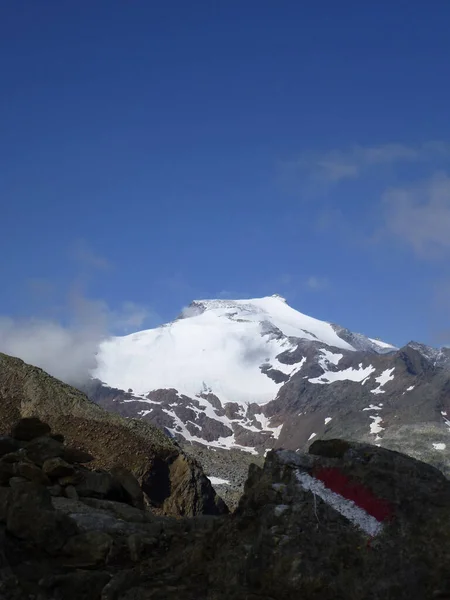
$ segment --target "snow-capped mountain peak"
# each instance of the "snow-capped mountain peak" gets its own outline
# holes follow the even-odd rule
[[[160,327],[106,340],[100,346],[90,394],[94,400],[125,415],[147,419],[183,441],[204,444],[217,448],[236,448],[258,453],[277,446],[295,449],[306,446],[317,436],[352,437],[375,443],[398,443],[404,445],[419,422],[426,422],[430,435],[429,452],[447,447],[450,407],[446,393],[448,378],[449,352],[435,350],[419,344],[410,344],[400,350],[378,339],[370,338],[337,325],[308,316],[294,309],[281,297],[275,295],[261,298],[232,300],[224,299],[196,300],[187,307],[177,319]],[[429,381],[435,381],[436,392],[431,392]],[[423,386],[426,386],[427,402],[423,402]]]
[[[154,390],[172,388],[189,397],[194,397],[203,392],[205,387],[219,398],[222,404],[229,402],[265,404],[274,398],[284,379],[277,381],[266,374],[271,369],[288,376],[296,369],[295,365],[281,363],[277,358],[280,354],[294,350],[299,339],[349,351],[360,350],[365,341],[367,350],[377,346],[363,336],[358,336],[358,345],[353,345],[342,337],[333,325],[298,312],[287,304],[279,295],[261,298],[240,300],[197,300],[191,303],[176,320],[161,327],[107,340],[101,345],[98,357],[98,367],[92,375],[109,386],[126,390],[130,388],[139,395],[145,395]]]

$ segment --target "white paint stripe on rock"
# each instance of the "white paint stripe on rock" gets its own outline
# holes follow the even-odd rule
[[[320,481],[306,473],[296,470],[296,477],[304,491],[310,491],[317,496],[359,528],[372,537],[377,535],[382,531],[383,527],[382,523],[359,507],[352,501],[345,498],[329,489]]]

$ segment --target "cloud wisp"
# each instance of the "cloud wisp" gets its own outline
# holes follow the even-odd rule
[[[65,382],[76,385],[81,384],[89,377],[89,372],[96,366],[96,355],[101,342],[112,335],[126,333],[141,328],[146,322],[154,326],[157,322],[157,315],[149,309],[132,302],[124,302],[116,309],[111,309],[105,301],[88,298],[79,289],[70,291],[65,323],[58,319],[33,317],[26,319],[14,319],[10,317],[0,317],[0,351],[20,358],[29,363],[39,367]]]
[[[293,165],[302,172],[308,175],[312,180],[330,184],[335,184],[347,179],[356,179],[362,176],[370,170],[377,167],[402,163],[431,162],[450,157],[450,144],[438,141],[431,141],[416,145],[409,145],[398,143],[389,143],[376,146],[367,146],[355,145],[347,149],[332,150],[321,155],[315,155],[308,153],[301,156]]]
[[[28,290],[35,298],[34,315],[23,319],[0,315],[0,351],[20,358],[29,363],[44,369],[52,375],[70,384],[79,385],[86,381],[90,372],[96,365],[96,354],[102,341],[113,335],[123,335],[147,326],[160,325],[160,317],[149,307],[130,301],[123,301],[113,308],[105,300],[92,298],[86,291],[86,280],[95,272],[112,269],[112,265],[107,259],[94,252],[84,240],[75,245],[72,256],[76,260],[80,271],[66,294],[62,303],[53,304],[53,296],[58,290],[58,286],[46,280],[36,279],[29,281]],[[44,316],[42,317],[43,299],[45,308]]]
[[[418,256],[429,258],[438,258],[446,256],[450,253],[450,178],[445,172],[434,175],[429,179],[417,185],[393,188],[386,191],[383,196],[382,203],[384,212],[385,226],[387,233],[411,247]]]
[[[317,292],[325,290],[329,287],[329,283],[328,279],[324,277],[314,276],[310,276],[305,283],[306,288],[310,291]]]

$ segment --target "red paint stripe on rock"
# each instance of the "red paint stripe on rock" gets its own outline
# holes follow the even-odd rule
[[[352,501],[358,506],[379,521],[386,521],[392,519],[394,512],[390,503],[386,500],[377,498],[370,489],[357,482],[352,482],[349,477],[336,468],[323,468],[318,470],[313,474],[316,478],[323,482],[324,485],[334,492],[339,494],[346,499]]]

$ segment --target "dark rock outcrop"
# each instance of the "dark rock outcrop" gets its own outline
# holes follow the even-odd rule
[[[114,485],[104,487],[101,495],[116,494],[119,482],[123,493],[120,500],[99,496],[99,487],[89,497],[67,498],[62,485],[60,495],[51,495],[49,486],[19,480],[13,475],[0,489],[0,597],[4,600],[129,600],[294,600],[426,600],[450,598],[450,482],[436,468],[395,452],[369,445],[339,440],[320,440],[312,444],[309,455],[282,450],[269,452],[263,467],[251,464],[244,494],[234,515],[171,518],[157,515],[132,505],[139,501],[137,483],[127,471],[100,472]],[[183,457],[172,465],[174,480],[184,481],[184,471],[190,469],[189,462]],[[72,465],[79,478],[88,479],[89,468]],[[156,477],[147,484],[155,489],[164,479]],[[178,514],[194,510],[180,504]]]

